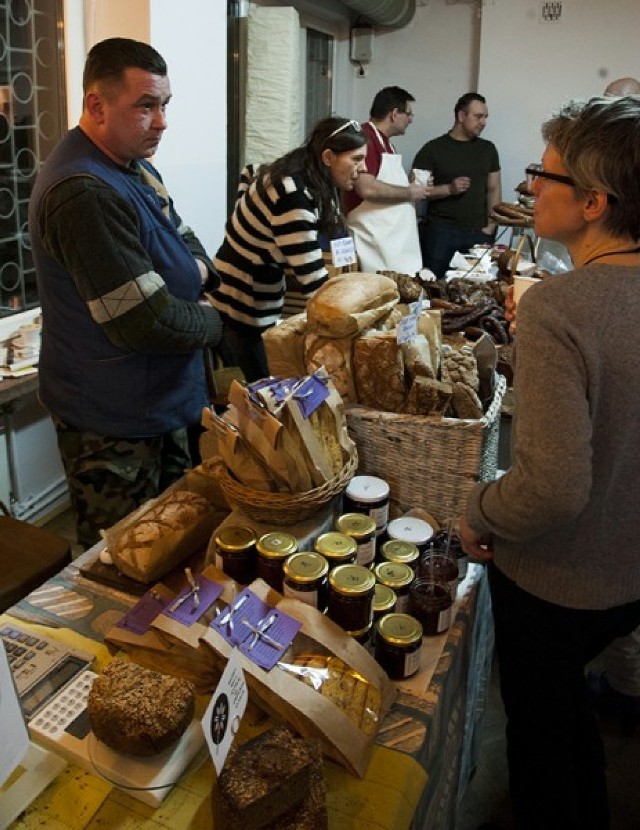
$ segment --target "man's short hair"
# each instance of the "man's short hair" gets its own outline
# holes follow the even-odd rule
[[[459,112],[463,111],[467,114],[469,105],[474,101],[478,101],[486,105],[486,98],[478,93],[476,92],[468,92],[460,97],[456,103],[454,109],[454,114],[456,119]]]
[[[163,77],[167,75],[167,66],[163,57],[152,47],[146,43],[126,38],[109,38],[95,44],[89,52],[85,64],[83,76],[83,90],[85,94],[97,81],[117,84],[121,82],[125,71],[130,68],[138,68]]]
[[[397,86],[392,86],[384,88],[377,93],[373,100],[370,111],[370,118],[375,119],[382,119],[395,109],[406,110],[407,103],[415,101],[415,98],[407,91]]]

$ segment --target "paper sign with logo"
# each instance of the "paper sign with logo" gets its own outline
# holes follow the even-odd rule
[[[222,676],[202,719],[202,728],[216,772],[220,775],[238,729],[248,701],[248,690],[236,648],[231,654]]]

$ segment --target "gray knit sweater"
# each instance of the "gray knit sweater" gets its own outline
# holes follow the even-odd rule
[[[512,426],[512,468],[498,481],[474,487],[467,508],[467,521],[475,531],[494,534],[495,565],[523,589],[545,600],[571,608],[602,609],[640,599],[640,269],[593,264],[565,275],[556,276],[532,287],[520,301],[518,312],[517,350],[515,380],[516,412]]]

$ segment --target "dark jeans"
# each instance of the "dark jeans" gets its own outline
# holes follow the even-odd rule
[[[576,610],[546,602],[521,589],[490,562],[489,572],[502,696],[507,717],[507,750],[511,798],[518,830],[606,830],[609,824],[603,748],[594,711],[587,697],[584,667],[613,639],[629,632],[640,623],[640,601],[601,611]]]
[[[479,229],[465,229],[433,217],[428,217],[418,225],[419,236],[423,265],[434,273],[438,279],[443,279],[449,267],[450,260],[456,251],[466,252],[475,244],[490,244],[494,242],[495,236],[485,234]]]
[[[261,333],[258,329],[253,330],[248,326],[235,326],[226,319],[223,326],[223,340],[227,365],[239,366],[245,377],[246,381],[250,383],[269,376],[266,353],[262,339]]]

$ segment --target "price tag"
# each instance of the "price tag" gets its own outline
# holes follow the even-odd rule
[[[204,735],[216,772],[220,775],[245,711],[248,699],[248,689],[240,663],[238,651],[233,649],[220,681],[204,714],[201,722]]]
[[[396,337],[398,344],[410,342],[417,335],[417,316],[414,314],[409,314],[402,318],[401,318],[397,325],[397,337]]]
[[[353,239],[349,236],[331,240],[330,244],[333,264],[335,268],[356,264],[357,260]]]

